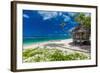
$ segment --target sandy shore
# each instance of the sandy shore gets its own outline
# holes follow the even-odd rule
[[[44,47],[50,48],[52,48],[50,49],[55,48],[63,50],[73,51],[77,51],[86,53],[90,53],[90,46],[77,46],[72,44],[73,40],[71,39],[66,39],[62,40],[55,40],[44,42],[38,43],[34,44],[36,43],[29,45],[25,45],[24,44],[23,49],[34,48],[39,47],[43,48]]]
[[[24,49],[28,49],[29,48],[41,47],[41,48],[46,46],[46,47],[50,47],[50,44],[52,47],[57,47],[57,44],[58,44],[58,46],[62,44],[64,46],[64,45],[68,45],[70,42],[72,42],[72,39],[66,39],[66,40],[52,40],[52,41],[40,42],[40,43],[34,43],[34,44],[25,45],[23,46]],[[55,46],[56,43],[56,46]],[[52,44],[52,45],[51,44]],[[54,45],[54,46],[53,46]]]

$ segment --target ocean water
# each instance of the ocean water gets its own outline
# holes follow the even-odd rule
[[[30,44],[43,42],[54,40],[59,40],[68,39],[72,37],[70,36],[66,36],[68,37],[63,36],[65,37],[27,37],[23,38],[23,44],[25,45],[29,45]]]

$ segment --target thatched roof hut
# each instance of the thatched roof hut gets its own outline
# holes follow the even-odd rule
[[[86,41],[89,41],[90,35],[90,29],[86,28],[81,25],[80,25],[76,27],[71,30],[72,36],[73,38],[73,42],[78,43],[79,42],[81,44]]]

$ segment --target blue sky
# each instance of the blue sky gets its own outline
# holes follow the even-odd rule
[[[78,23],[74,21],[74,19],[77,15],[78,13],[73,12],[69,12],[53,11],[48,11],[32,10],[23,10],[23,37],[32,37],[39,36],[37,37],[45,36],[43,37],[50,36],[58,37],[63,36],[67,36],[68,32],[69,33],[68,31],[72,28],[78,25]],[[64,28],[62,29],[61,25],[62,23],[66,24]],[[88,15],[88,14],[89,13],[85,14]]]

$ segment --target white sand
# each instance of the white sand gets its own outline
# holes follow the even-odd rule
[[[44,42],[38,43],[34,44],[36,43],[29,45],[24,45],[23,47],[24,49],[33,48],[39,47],[44,48],[42,47],[52,48],[50,49],[55,48],[62,50],[73,51],[77,51],[86,53],[90,53],[90,50],[86,50],[91,48],[89,47],[91,46],[82,46],[85,47],[85,49],[81,48],[81,46],[77,46],[69,44],[73,42],[72,39],[65,39],[63,40],[56,40]]]
[[[68,47],[68,43],[72,42],[72,39],[67,39],[65,40],[55,40],[43,42],[36,43],[32,44],[26,45],[23,46],[24,49],[32,48],[39,47],[43,47],[47,44],[54,44],[54,43],[59,45],[60,44],[67,45]]]

